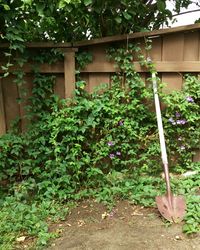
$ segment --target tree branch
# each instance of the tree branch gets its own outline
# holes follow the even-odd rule
[[[172,15],[172,17],[173,17],[186,14],[200,11],[200,9],[195,9],[197,10],[192,10],[184,12],[183,12],[176,14]]]

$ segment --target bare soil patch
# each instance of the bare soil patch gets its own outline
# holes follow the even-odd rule
[[[125,201],[119,201],[114,209],[110,212],[107,211],[106,207],[101,204],[96,203],[92,201],[85,201],[80,203],[77,207],[73,209],[67,220],[60,224],[51,226],[51,231],[60,230],[61,233],[61,237],[53,241],[48,249],[49,250],[129,250],[144,250],[188,250],[193,249],[200,250],[200,239],[199,235],[189,237],[182,233],[182,224],[175,224],[168,226],[164,222],[155,208],[145,208],[132,205]]]

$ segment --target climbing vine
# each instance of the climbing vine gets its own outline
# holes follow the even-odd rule
[[[142,56],[139,46],[131,43],[127,48],[112,48],[108,50],[108,57],[113,60],[119,69],[112,79],[112,87],[105,86],[91,94],[85,91],[85,82],[78,78],[77,86],[74,97],[66,106],[66,101],[54,95],[53,90],[55,79],[54,75],[44,75],[39,72],[40,63],[53,62],[63,57],[60,52],[53,50],[40,51],[35,57],[33,88],[27,114],[30,121],[28,130],[23,133],[15,133],[11,131],[0,138],[0,184],[2,188],[1,213],[0,242],[4,248],[8,248],[7,242],[14,243],[17,234],[24,231],[28,234],[36,236],[38,245],[45,245],[50,237],[55,237],[55,234],[49,234],[46,219],[49,215],[56,216],[54,208],[59,211],[58,216],[64,217],[61,207],[63,202],[74,202],[82,198],[91,197],[106,204],[111,207],[117,198],[123,198],[130,199],[133,203],[148,206],[155,206],[154,197],[164,191],[164,183],[160,176],[162,171],[161,167],[158,134],[155,115],[152,108],[153,98],[151,80],[146,85],[134,68],[133,57],[138,56],[141,65],[150,67],[154,71],[151,61]],[[198,164],[192,162],[193,149],[198,149],[200,132],[198,127],[200,98],[199,80],[193,76],[187,75],[185,79],[185,83],[183,91],[166,95],[162,92],[162,85],[159,89],[162,99],[167,105],[163,113],[165,130],[169,154],[174,172],[180,175],[188,170],[200,171]],[[199,184],[199,179],[197,175],[178,181],[175,177],[172,181],[173,191],[187,195],[188,213],[185,220],[184,232],[193,233],[199,231],[199,212],[197,191]],[[92,58],[90,54],[77,55],[77,62],[80,67],[84,67]],[[17,81],[21,84],[22,75],[18,70]],[[6,220],[13,221],[15,216],[15,226]],[[14,209],[15,213],[8,212],[10,207]],[[31,220],[26,220],[31,210]]]

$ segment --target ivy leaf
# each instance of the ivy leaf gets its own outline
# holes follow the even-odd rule
[[[61,9],[64,9],[62,8],[66,7],[67,4],[71,3],[71,0],[63,0],[59,1],[58,7]]]
[[[10,11],[10,8],[7,4],[3,4],[4,9],[8,11],[9,9]]]
[[[37,4],[36,7],[37,13],[38,11],[39,16],[43,17],[44,15],[43,11],[45,7],[43,4]]]
[[[91,4],[92,4],[92,0],[84,0],[85,7],[86,6],[87,6]]]
[[[7,73],[4,73],[3,77],[7,77],[9,74],[9,72],[5,72]]]
[[[7,57],[9,57],[13,54],[5,52],[4,55]]]
[[[5,71],[9,70],[8,69],[7,67],[3,66],[1,66],[1,69]]]
[[[23,0],[23,3],[26,4],[31,5],[32,4],[32,0]]]
[[[166,7],[166,5],[164,1],[160,0],[158,1],[157,2],[157,6],[160,11],[164,12]]]
[[[118,16],[115,18],[115,21],[120,24],[122,22],[122,18]]]
[[[126,12],[123,12],[123,15],[125,19],[129,20],[133,17],[131,15]]]

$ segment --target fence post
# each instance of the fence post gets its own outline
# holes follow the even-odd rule
[[[72,95],[75,89],[75,52],[78,50],[75,48],[69,48],[67,49],[63,49],[64,53],[64,75],[65,93],[65,98],[73,97],[72,96]]]
[[[3,94],[2,85],[2,81],[0,78],[0,136],[6,133],[6,125],[5,116],[4,103]]]

